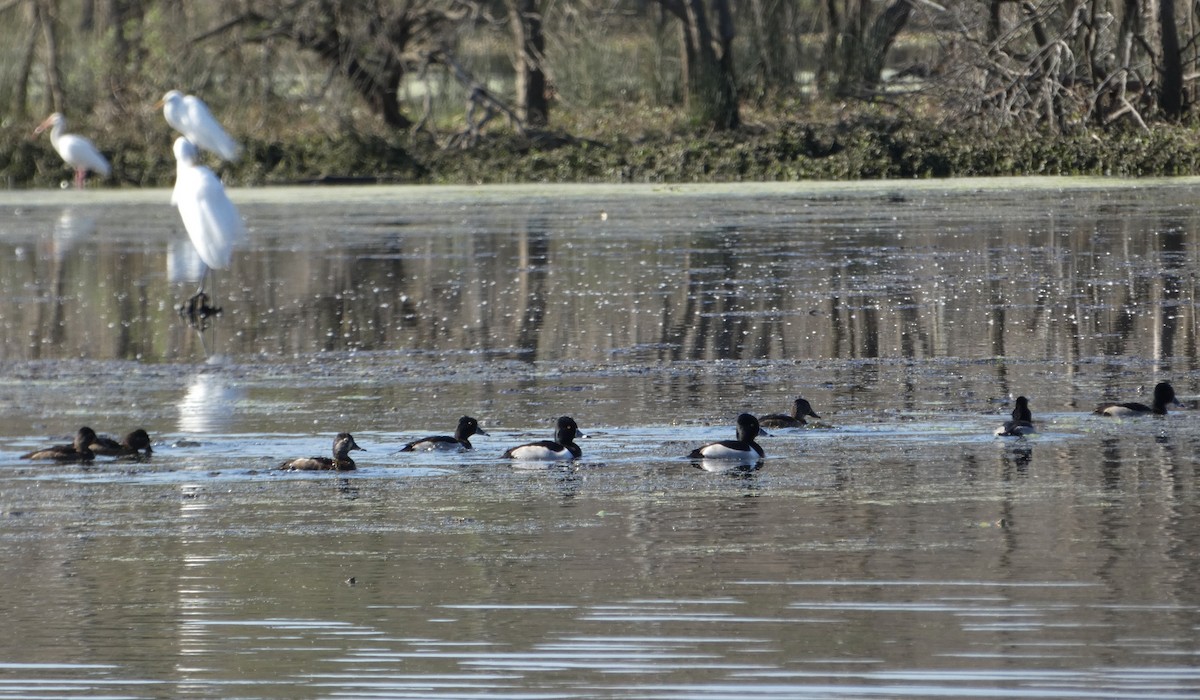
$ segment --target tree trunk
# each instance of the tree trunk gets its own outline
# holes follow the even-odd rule
[[[754,42],[758,58],[760,78],[763,94],[776,93],[791,86],[794,80],[794,60],[788,43],[790,35],[786,4],[782,0],[752,0],[750,9],[752,16],[756,36],[750,38]]]
[[[1158,68],[1161,79],[1158,95],[1158,107],[1168,118],[1176,119],[1182,116],[1184,107],[1184,72],[1176,22],[1176,9],[1174,0],[1161,0],[1159,4],[1159,24],[1161,40],[1162,60]]]
[[[59,60],[56,27],[57,12],[53,0],[36,0],[35,8],[38,15],[38,21],[42,29],[46,52],[45,62],[48,103],[48,111],[62,112],[66,101],[63,86],[63,80]]]
[[[21,119],[28,118],[29,111],[28,98],[28,90],[36,54],[38,38],[42,31],[40,24],[40,13],[33,6],[30,13],[31,24],[22,56],[21,64],[17,72],[13,101],[14,105],[14,116]]]
[[[900,32],[906,25],[913,7],[912,0],[893,0],[875,20],[867,37],[864,48],[868,52],[860,78],[864,86],[873,89],[880,84],[887,56]]]
[[[693,122],[717,129],[733,129],[740,125],[737,89],[732,60],[732,43],[734,36],[734,27],[727,0],[710,0],[711,11],[707,10],[702,0],[684,0],[680,2],[661,0],[666,8],[675,14],[682,22],[686,95],[686,107]]]
[[[292,35],[299,46],[315,52],[332,65],[336,66],[353,88],[382,119],[389,126],[399,129],[408,129],[413,123],[402,111],[398,93],[398,86],[404,74],[404,66],[391,51],[386,59],[372,71],[365,66],[356,58],[346,56],[343,46],[343,39],[335,28],[329,28],[322,34],[297,31]]]
[[[130,39],[130,31],[142,26],[145,12],[142,0],[107,0],[104,11],[100,16],[99,25],[109,38],[105,97],[111,110],[115,113],[124,113],[126,105],[137,101],[127,99],[128,86],[138,81],[141,63],[138,57],[140,42]]]
[[[542,17],[537,0],[508,0],[511,23],[516,48],[515,57],[517,110],[520,117],[525,123],[534,126],[545,126],[549,120],[549,101],[547,97],[547,81],[544,69],[545,53],[545,37],[543,32]]]
[[[853,0],[840,24],[836,22],[837,16],[832,12],[828,30],[832,35],[827,39],[823,73],[834,94],[840,97],[862,96],[873,92],[881,82],[887,56],[896,38],[906,25],[912,10],[912,0],[893,0],[871,23],[867,21],[863,0]]]
[[[1004,0],[988,0],[988,17],[986,35],[987,43],[991,44],[997,41],[1001,37],[1003,12],[1002,11]]]
[[[824,93],[833,82],[832,75],[839,42],[839,37],[844,21],[844,17],[840,10],[838,0],[825,0],[824,5],[826,13],[826,34],[822,49],[822,54],[815,73],[815,84],[818,91]]]

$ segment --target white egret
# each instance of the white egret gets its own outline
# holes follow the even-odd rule
[[[186,230],[200,258],[209,270],[221,270],[229,267],[234,246],[246,236],[245,225],[237,209],[228,197],[221,182],[209,168],[198,164],[198,151],[190,141],[183,137],[178,137],[173,148],[177,164],[177,177],[170,201],[178,210]],[[203,311],[205,282],[208,275],[207,271],[201,278],[200,288],[190,301],[188,308],[196,310],[198,301]]]
[[[226,161],[236,161],[240,157],[241,147],[222,127],[202,100],[192,95],[183,95],[179,90],[170,90],[154,107],[162,107],[164,118],[171,127],[180,133],[197,147],[214,153]]]
[[[52,114],[35,129],[34,135],[38,135],[47,129],[51,129],[50,137],[53,146],[63,160],[75,170],[74,185],[81,190],[88,170],[93,171],[107,178],[111,171],[110,165],[92,142],[81,136],[63,133],[67,122],[61,113],[56,112]]]

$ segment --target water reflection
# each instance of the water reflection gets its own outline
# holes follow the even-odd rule
[[[187,385],[186,392],[179,402],[177,428],[178,432],[190,435],[201,434],[216,435],[240,432],[236,422],[236,406],[245,394],[245,389],[234,384],[220,372],[219,367],[195,374]]]
[[[206,268],[194,246],[186,239],[175,238],[168,242],[166,255],[167,259],[167,281],[174,286],[195,286],[199,284],[204,275]]]
[[[1159,197],[1088,191],[1063,201],[1057,193],[993,196],[1006,213],[980,226],[962,219],[976,204],[948,196],[936,210],[894,202],[874,210],[853,199],[795,207],[795,198],[770,195],[746,199],[744,209],[725,210],[721,198],[641,199],[624,204],[646,226],[618,226],[572,215],[571,199],[521,198],[485,209],[453,209],[460,216],[447,222],[445,209],[415,210],[404,204],[410,224],[400,226],[387,196],[356,203],[350,219],[336,200],[299,196],[294,203],[247,205],[261,226],[237,256],[220,302],[230,308],[228,353],[274,355],[348,350],[473,351],[526,360],[605,359],[618,352],[643,361],[787,358],[924,358],[966,355],[1020,358],[1148,355],[1162,359],[1195,353],[1195,282],[1187,272],[1200,261],[1193,239],[1195,219],[1170,210],[1172,190]],[[7,358],[64,357],[187,359],[188,349],[171,341],[170,288],[198,275],[185,240],[161,222],[160,208],[129,203],[90,210],[33,207],[5,224],[0,243],[0,276],[5,294],[32,302],[0,311],[7,332],[0,349]],[[21,257],[26,239],[44,236],[37,261]],[[996,365],[998,381],[1007,385],[1008,364]],[[1099,204],[1124,196],[1123,206],[1106,209]]]

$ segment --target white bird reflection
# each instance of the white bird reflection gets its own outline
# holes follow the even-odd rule
[[[61,263],[81,240],[90,236],[95,232],[96,226],[95,218],[72,207],[63,209],[53,227],[53,231],[48,242],[48,249],[49,257],[56,263]]]
[[[763,461],[757,458],[753,459],[705,459],[693,460],[693,466],[704,471],[722,473],[747,473],[759,470],[763,465]]]
[[[206,268],[196,249],[189,240],[177,237],[172,239],[168,244],[167,253],[167,271],[168,281],[173,285],[190,284],[198,284],[206,272]]]
[[[193,377],[182,400],[179,404],[179,417],[178,430],[183,433],[204,434],[229,432],[234,423],[234,408],[236,403],[243,398],[244,389],[231,385],[219,373],[209,372],[202,372]]]

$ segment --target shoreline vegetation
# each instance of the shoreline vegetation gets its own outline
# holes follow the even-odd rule
[[[792,119],[746,124],[734,130],[706,131],[684,128],[633,134],[616,130],[577,138],[561,130],[516,132],[502,128],[486,133],[468,148],[444,147],[428,135],[388,134],[349,130],[340,134],[295,133],[290,139],[261,140],[252,136],[241,138],[244,154],[238,163],[208,162],[229,185],[254,187],[303,184],[419,184],[672,183],[1034,176],[1174,177],[1200,174],[1200,140],[1191,126],[1155,124],[1150,130],[1084,131],[1065,135],[1016,130],[989,135],[963,129],[948,129],[920,120],[859,114],[841,121]],[[114,130],[92,138],[113,163],[114,175],[105,179],[89,176],[88,188],[169,187],[174,183],[175,167],[168,147],[171,136],[163,125],[152,135]],[[10,129],[7,138],[0,134],[0,174],[8,189],[49,188],[70,180],[71,172],[44,138],[38,141]]]
[[[232,187],[312,183],[673,183],[1030,176],[1169,177],[1199,174],[1200,32],[1190,13],[1178,13],[1173,3],[1132,0],[1118,7],[1104,0],[1028,4],[931,0],[629,0],[561,2],[542,0],[281,0],[174,3],[161,0],[12,0],[0,11],[0,186],[15,189],[56,187],[71,175],[46,138],[32,138],[33,127],[53,111],[65,114],[68,131],[91,140],[112,164],[113,176],[88,180],[91,188],[171,186],[175,173],[171,130],[153,104],[172,88],[200,96],[245,152],[236,164],[204,159]]]

